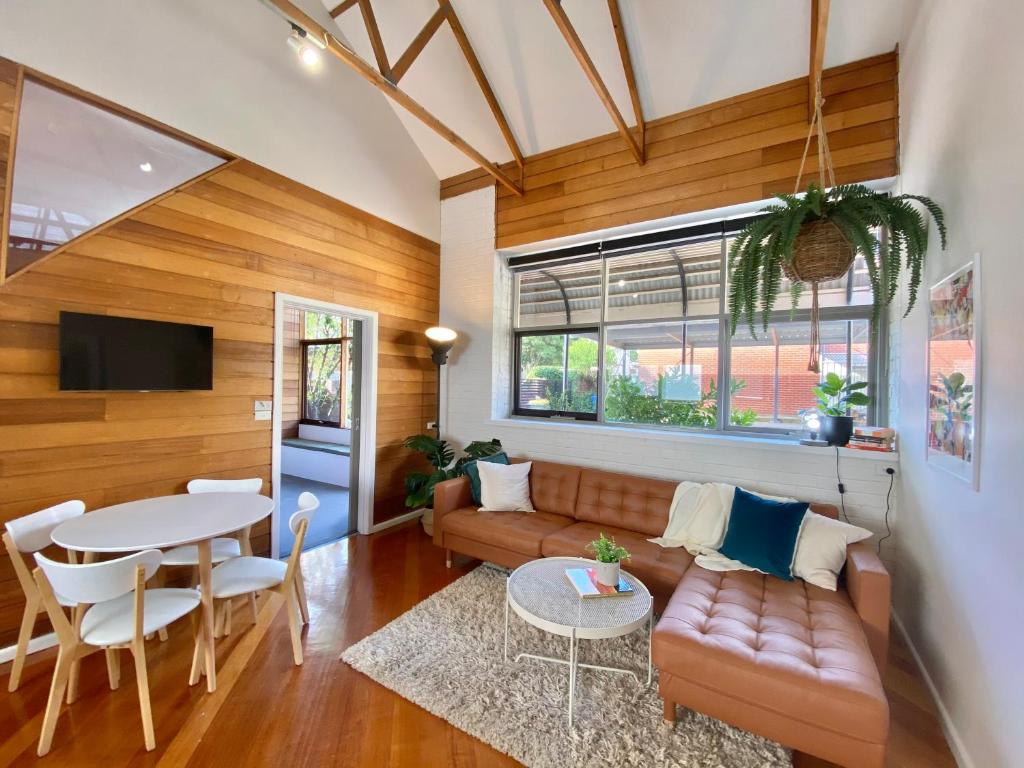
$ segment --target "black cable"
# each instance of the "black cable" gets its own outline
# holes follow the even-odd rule
[[[890,526],[889,519],[891,506],[890,501],[894,483],[895,475],[895,470],[891,467],[887,467],[885,471],[890,477],[890,483],[886,497],[886,509],[884,517],[884,521],[886,530],[886,535],[882,537],[878,540],[876,552],[880,555],[882,542],[891,536],[892,532]]]
[[[839,469],[840,453],[839,446],[835,446],[836,458],[836,472],[837,486],[840,496],[842,517],[848,524],[850,521],[845,508],[845,486],[841,480]]]

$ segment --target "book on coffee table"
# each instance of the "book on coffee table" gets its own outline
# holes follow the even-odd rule
[[[632,595],[634,591],[631,585],[620,576],[618,587],[612,587],[598,582],[595,568],[569,568],[564,571],[567,578],[582,598],[591,598]]]

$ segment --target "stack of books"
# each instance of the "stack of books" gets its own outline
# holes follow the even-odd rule
[[[848,447],[857,449],[884,452],[892,452],[895,448],[896,433],[892,428],[864,426],[855,426]]]
[[[633,589],[627,581],[621,577],[617,588],[598,583],[595,568],[568,568],[565,572],[567,578],[582,598],[591,598],[629,595],[633,594]]]

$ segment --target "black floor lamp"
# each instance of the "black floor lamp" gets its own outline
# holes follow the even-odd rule
[[[437,367],[437,390],[435,427],[439,441],[441,434],[440,416],[441,410],[441,368],[447,363],[448,355],[454,344],[457,334],[454,330],[444,327],[432,327],[424,331],[432,352],[432,360]]]

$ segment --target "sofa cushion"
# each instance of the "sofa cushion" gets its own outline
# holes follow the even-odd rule
[[[534,461],[530,475],[530,485],[531,499],[535,509],[572,518],[576,504],[582,468],[542,461]]]
[[[588,543],[598,538],[602,532],[630,551],[631,558],[622,564],[623,569],[641,579],[652,593],[667,599],[693,560],[684,548],[663,548],[646,540],[644,535],[621,528],[591,523],[576,523],[551,534],[545,538],[542,544],[542,554],[546,557],[566,556],[593,557],[585,548]]]
[[[830,592],[800,580],[788,582],[751,571],[711,572],[695,564],[685,573],[656,627],[653,640],[654,664],[662,671],[727,696],[775,710],[789,718],[875,743],[884,743],[888,728],[888,706],[882,684],[858,617],[845,592]]]
[[[575,516],[577,520],[626,529],[650,536],[662,536],[667,524],[670,506],[677,486],[677,482],[638,477],[589,469],[584,469],[580,477],[578,498],[576,503]]]
[[[441,524],[445,532],[532,557],[541,557],[541,542],[546,536],[572,524],[572,520],[564,516],[540,511],[530,512],[499,512],[481,511],[473,507],[465,507],[450,512],[442,518]]]

